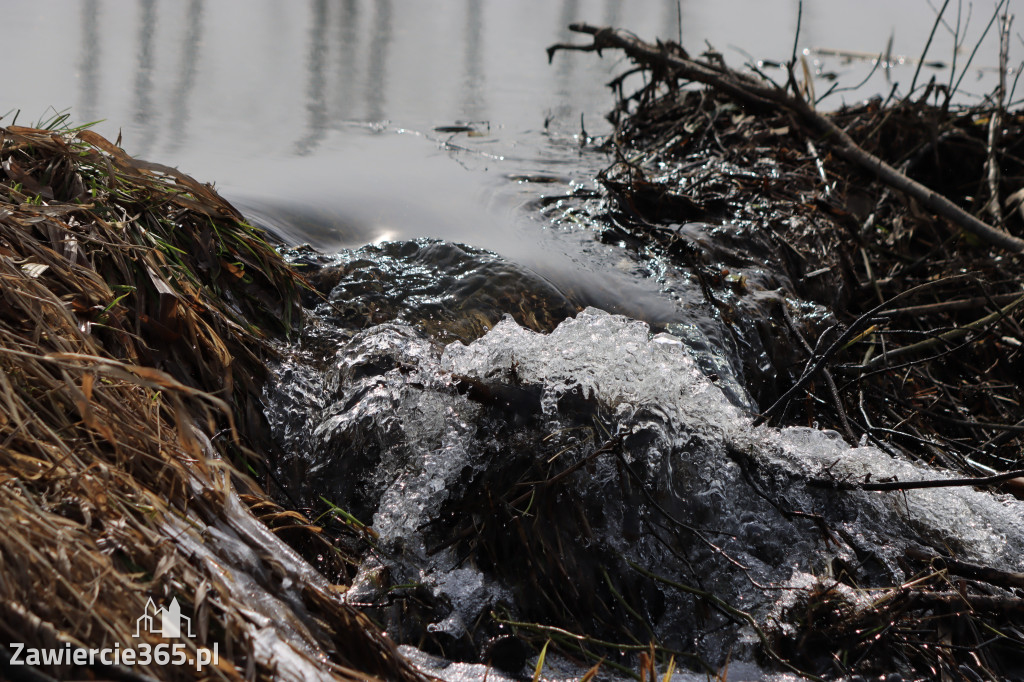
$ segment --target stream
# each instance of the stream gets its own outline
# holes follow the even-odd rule
[[[548,66],[544,47],[571,38],[564,27],[576,19],[624,26],[643,36],[681,37],[688,47],[707,39],[730,59],[786,60],[792,48],[797,3],[630,1],[338,2],[80,2],[73,11],[52,0],[8,3],[4,14],[26,28],[4,40],[10,53],[26,51],[45,34],[56,47],[33,80],[6,89],[0,112],[24,125],[70,107],[73,121],[104,119],[96,128],[135,155],[173,165],[216,186],[251,220],[287,244],[283,251],[312,281],[306,328],[282,353],[265,395],[265,410],[278,445],[274,474],[292,502],[320,513],[327,501],[375,531],[345,598],[369,612],[422,670],[447,680],[529,680],[537,654],[514,635],[511,623],[539,623],[622,643],[627,631],[720,667],[728,659],[730,679],[798,679],[762,671],[757,630],[728,611],[709,609],[696,592],[708,594],[785,633],[810,589],[845,572],[865,584],[898,584],[909,576],[901,558],[909,547],[946,547],[964,560],[1013,571],[1024,570],[1024,507],[1019,501],[967,488],[874,493],[838,490],[834,480],[934,479],[947,475],[816,428],[753,427],[753,418],[776,388],[778,358],[768,313],[788,284],[756,237],[733,225],[673,225],[744,285],[728,294],[741,314],[727,324],[690,271],[642,247],[603,235],[608,218],[595,177],[611,160],[598,147],[612,99],[603,84],[628,66],[615,58],[562,53]],[[801,45],[868,52],[918,53],[935,14],[923,3],[805,3]],[[912,76],[913,65],[895,64],[831,104],[875,95]],[[810,57],[824,90],[833,76],[858,82],[872,65]],[[552,656],[545,679],[578,679],[588,667]],[[675,680],[706,680],[698,661],[682,658]],[[981,68],[969,91],[987,92],[991,74]],[[950,54],[951,36],[939,32],[933,54]],[[871,596],[843,585],[852,609]],[[46,18],[57,10],[71,15],[57,27]],[[829,312],[794,300],[809,316]],[[976,59],[986,67],[996,60],[983,50]]]

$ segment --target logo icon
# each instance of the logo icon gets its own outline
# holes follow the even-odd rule
[[[138,639],[143,631],[168,639],[181,637],[183,632],[182,627],[182,620],[186,624],[185,633],[187,637],[196,637],[192,631],[191,618],[181,615],[181,609],[175,597],[167,607],[157,607],[152,598],[149,598],[143,613],[137,620],[134,637]]]

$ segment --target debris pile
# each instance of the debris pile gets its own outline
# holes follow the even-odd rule
[[[1024,112],[1006,110],[1002,91],[978,107],[952,105],[953,93],[930,82],[899,101],[876,99],[829,114],[818,111],[810,87],[797,81],[795,54],[786,83],[777,84],[759,72],[731,70],[714,50],[694,59],[677,43],[647,43],[626,32],[577,23],[571,29],[592,38],[588,44],[556,44],[548,50],[623,51],[637,66],[610,84],[618,95],[607,147],[616,160],[601,176],[608,201],[606,239],[651,249],[687,267],[705,292],[706,305],[732,326],[738,338],[756,336],[765,357],[745,358],[742,370],[761,411],[755,422],[834,429],[851,444],[870,444],[896,457],[935,466],[937,480],[911,486],[897,480],[830,480],[817,483],[867,491],[960,485],[1001,488],[1019,496],[1024,488],[1024,409],[1021,307],[1024,302],[1022,191],[1024,187]],[[789,614],[800,625],[778,629],[772,654],[822,676],[892,672],[967,679],[997,679],[1017,675],[1024,647],[1022,575],[961,562],[950,547],[934,553],[908,552],[902,567],[909,579],[902,585],[858,585],[855,570],[835,569],[832,586],[811,591]],[[642,73],[643,87],[629,93],[626,76]]]

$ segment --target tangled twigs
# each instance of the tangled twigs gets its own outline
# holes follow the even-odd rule
[[[953,574],[974,580],[979,580],[1008,588],[1024,588],[1024,573],[1005,571],[940,556],[915,548],[909,548],[904,552],[907,558],[929,563],[936,568],[942,568]]]
[[[789,389],[771,406],[755,419],[754,426],[759,425],[765,422],[778,412],[794,395],[808,384],[819,372],[823,370],[834,356],[843,348],[864,328],[868,325],[874,316],[897,301],[939,283],[961,278],[952,277],[921,284],[901,292],[887,301],[871,309],[862,315],[831,343],[827,349],[815,358],[810,359],[807,367],[795,384]]]
[[[571,30],[593,36],[593,44],[584,46],[557,44],[548,48],[549,60],[559,50],[601,51],[606,48],[622,49],[635,61],[672,72],[676,77],[709,85],[748,106],[760,110],[783,110],[794,114],[797,119],[820,136],[820,142],[829,146],[833,152],[876,176],[885,183],[919,202],[923,207],[943,217],[989,244],[1013,253],[1024,253],[1024,240],[997,229],[966,212],[944,196],[928,188],[864,149],[828,117],[817,112],[802,98],[773,83],[767,84],[717,63],[701,62],[671,53],[665,46],[652,45],[615,29],[595,27],[587,24],[570,24]]]
[[[874,368],[892,360],[935,348],[945,343],[950,343],[966,335],[972,331],[997,321],[1007,316],[1022,303],[1024,303],[1024,296],[1019,296],[1008,305],[980,319],[965,325],[917,343],[912,344],[881,355],[876,356],[866,363],[867,367]]]
[[[931,680],[948,670],[950,679],[1020,679],[1021,567],[1013,540],[988,542],[980,553],[961,538],[953,500],[967,500],[1015,509],[1015,501],[988,498],[996,490],[1024,497],[1024,321],[1024,290],[1018,258],[1024,227],[1017,211],[1007,212],[1001,236],[963,214],[963,208],[983,216],[990,107],[938,106],[925,97],[870,101],[822,115],[812,111],[793,77],[777,85],[758,73],[732,71],[714,57],[691,58],[675,43],[642,43],[629,33],[574,25],[594,39],[584,50],[623,49],[647,75],[637,91],[624,95],[621,76],[616,82],[615,134],[606,147],[616,159],[601,178],[609,219],[603,238],[637,246],[692,276],[680,288],[682,302],[697,302],[716,317],[712,330],[735,341],[728,363],[756,406],[768,407],[757,421],[799,427],[791,456],[831,464],[793,480],[779,477],[774,458],[728,450],[754,495],[796,526],[813,523],[823,542],[848,547],[855,562],[832,561],[827,577],[802,590],[761,580],[754,561],[736,565],[762,594],[780,589],[789,635],[765,626],[758,608],[749,612],[770,639],[764,650],[810,673],[845,679],[893,672]],[[900,543],[879,551],[838,524],[836,499],[857,500],[897,519],[934,504],[938,535],[901,535],[928,556],[898,556]],[[1012,192],[1009,179],[1024,177],[1024,112],[1007,112],[994,155],[1000,162],[1000,197]],[[651,574],[639,577],[704,602],[685,585],[715,594],[686,556],[686,571],[666,582]],[[691,520],[671,505],[647,499],[661,518],[649,525],[664,532]],[[874,449],[846,450],[834,433],[814,434],[815,429],[835,430],[889,454],[896,469]],[[745,560],[717,536],[708,556]],[[626,614],[639,603],[614,597],[607,602]],[[645,494],[644,480],[624,465],[638,493]],[[903,458],[928,466],[902,466]]]
[[[845,434],[851,442],[856,439],[847,416],[837,387],[831,373],[826,367],[822,371],[835,409],[840,418]],[[783,317],[787,326],[804,348],[810,358],[814,357],[814,350],[799,331],[788,310],[784,301],[780,301],[780,305]]]

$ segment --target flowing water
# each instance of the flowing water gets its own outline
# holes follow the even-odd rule
[[[485,667],[475,663],[507,635],[500,625],[477,626],[493,611],[515,620],[551,620],[550,599],[587,616],[592,631],[614,633],[614,622],[649,623],[662,643],[718,663],[732,656],[731,679],[756,679],[754,631],[703,610],[692,594],[668,587],[670,581],[698,587],[766,621],[785,621],[801,589],[840,566],[856,566],[862,580],[899,581],[906,577],[898,558],[908,546],[949,546],[968,559],[1012,570],[1024,568],[1020,503],[964,489],[875,494],[838,491],[826,482],[846,478],[932,478],[942,475],[819,430],[754,428],[750,419],[775,381],[763,318],[785,283],[766,257],[730,264],[747,282],[737,325],[726,325],[687,272],[642,250],[597,237],[604,216],[594,177],[609,161],[589,139],[609,132],[601,114],[612,104],[603,84],[627,65],[613,55],[562,53],[548,66],[544,47],[574,38],[564,28],[572,21],[621,25],[644,37],[678,38],[693,51],[706,39],[732,61],[784,62],[792,52],[798,2],[705,2],[667,0],[400,2],[393,0],[122,2],[6,2],[5,55],[20,60],[16,83],[4,86],[0,112],[24,125],[69,107],[74,121],[105,119],[96,127],[134,154],[175,166],[217,186],[250,218],[294,246],[285,255],[307,268],[323,297],[307,301],[313,315],[300,343],[287,348],[267,394],[267,415],[281,444],[277,474],[295,501],[317,510],[326,498],[373,527],[379,537],[348,594],[353,603],[368,604],[398,642],[427,644],[403,649],[421,667],[447,679],[482,680]],[[822,93],[836,74],[849,84],[870,73],[870,60],[816,59],[813,47],[891,55],[860,90],[833,95],[833,106],[909,84],[916,68],[898,55],[918,56],[935,18],[927,2],[804,2],[800,39]],[[992,42],[982,47],[961,87],[963,101],[991,88]],[[688,236],[714,245],[730,243],[730,226],[687,225]],[[953,37],[941,26],[928,58],[951,62]],[[960,58],[962,64],[988,17],[974,16]],[[503,656],[511,671],[529,658],[512,643]],[[580,671],[556,660],[551,676],[579,677]],[[949,71],[927,69],[921,78],[949,79]],[[823,536],[814,516],[837,533]],[[642,614],[625,613],[616,595]],[[535,485],[558,470],[557,482]]]

